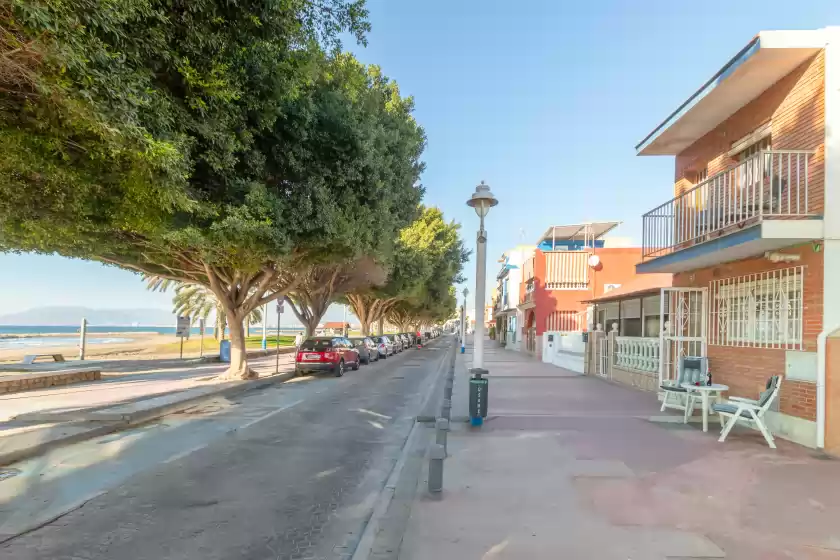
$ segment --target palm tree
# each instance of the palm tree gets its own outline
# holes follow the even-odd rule
[[[206,325],[210,312],[215,311],[216,325],[214,331],[215,340],[224,339],[227,322],[226,315],[222,306],[211,290],[202,285],[179,282],[150,275],[144,275],[148,290],[166,292],[170,286],[175,285],[175,293],[172,300],[173,304],[173,312],[178,315],[189,316],[193,323],[198,319],[204,319]],[[262,308],[257,308],[249,314],[249,319],[246,325],[246,336],[250,336],[250,324],[262,322]]]

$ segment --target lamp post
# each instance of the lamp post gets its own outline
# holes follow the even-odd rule
[[[487,414],[489,387],[489,380],[481,376],[489,372],[483,367],[483,351],[484,345],[485,319],[486,247],[487,236],[484,226],[484,219],[491,207],[497,205],[498,201],[492,194],[489,187],[482,181],[466,203],[475,210],[480,219],[480,224],[477,236],[476,261],[476,282],[475,293],[476,325],[474,333],[473,366],[470,370],[472,376],[470,380],[469,402],[470,420],[472,426],[481,426]]]
[[[460,334],[461,346],[460,350],[461,354],[465,353],[466,320],[466,313],[467,297],[469,293],[469,289],[465,287],[462,293],[464,298],[461,310],[461,317]]]
[[[474,336],[473,369],[479,370],[483,368],[483,354],[485,326],[484,321],[485,310],[486,256],[486,246],[487,236],[484,226],[484,219],[491,207],[495,206],[499,203],[490,191],[489,186],[482,181],[478,186],[466,204],[475,210],[480,219],[480,225],[477,235],[475,303],[476,313],[476,326]]]

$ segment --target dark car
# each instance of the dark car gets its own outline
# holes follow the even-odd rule
[[[349,340],[343,337],[313,337],[305,340],[300,346],[296,355],[295,374],[300,375],[305,372],[331,372],[337,377],[343,376],[346,368],[350,367],[354,370],[358,370],[361,361],[359,352]]]
[[[372,361],[379,361],[379,354],[376,343],[369,337],[352,337],[349,339],[359,353],[361,362],[364,364],[368,364]]]

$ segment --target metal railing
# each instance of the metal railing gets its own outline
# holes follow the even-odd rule
[[[615,336],[615,365],[620,368],[654,374],[658,373],[660,365],[660,339],[655,337],[629,337]]]
[[[535,287],[533,278],[528,280],[525,284],[525,288],[524,292],[520,298],[520,304],[532,302],[534,298],[534,291]]]
[[[720,235],[765,218],[802,217],[812,215],[808,199],[814,194],[809,192],[809,159],[814,152],[803,150],[774,150],[759,152],[736,165],[712,176],[683,193],[643,215],[643,258],[654,258],[707,241],[713,235]]]

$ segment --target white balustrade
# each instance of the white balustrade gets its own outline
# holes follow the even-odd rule
[[[658,338],[648,337],[627,337],[615,336],[615,365],[622,369],[639,371],[649,373],[658,373],[660,360],[660,342]]]

